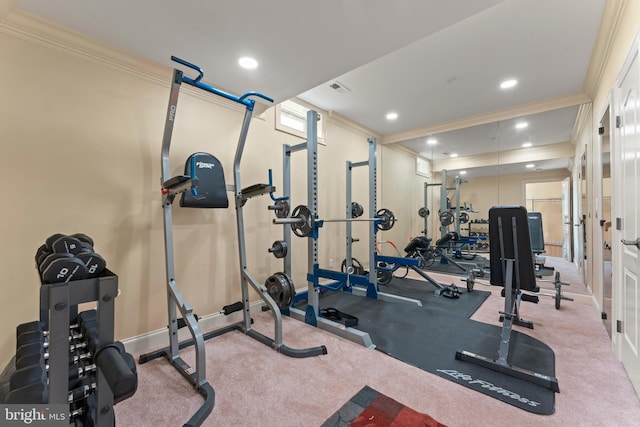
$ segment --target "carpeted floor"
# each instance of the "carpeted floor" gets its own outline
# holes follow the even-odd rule
[[[565,293],[575,298],[575,302],[563,302],[561,310],[555,310],[553,298],[542,298],[539,304],[525,304],[522,316],[535,324],[535,330],[515,328],[547,344],[556,354],[556,371],[561,391],[556,395],[555,412],[550,415],[539,415],[527,412],[415,367],[380,352],[370,350],[326,332],[289,318],[283,320],[284,343],[294,348],[327,345],[328,355],[305,359],[289,358],[236,331],[207,341],[207,377],[216,391],[216,405],[204,426],[244,426],[279,427],[320,426],[366,385],[418,412],[426,414],[451,427],[574,426],[635,426],[640,418],[640,402],[622,366],[612,352],[610,340],[599,316],[592,308],[591,300],[573,265],[559,260],[563,279],[571,282]],[[181,426],[200,406],[203,398],[164,360],[158,359],[138,367],[139,383],[137,394],[115,406],[117,424],[123,426]],[[492,325],[499,325],[498,313],[504,303],[497,288],[476,283],[476,289],[492,292],[489,298],[476,310],[470,319]],[[254,316],[256,330],[272,337],[273,329],[270,313],[257,312]],[[182,351],[184,359],[193,362],[193,348]],[[457,279],[433,275],[445,283]]]

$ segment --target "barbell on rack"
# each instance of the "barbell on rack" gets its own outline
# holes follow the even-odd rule
[[[332,219],[314,219],[312,214],[308,207],[304,205],[298,205],[292,212],[290,218],[274,218],[272,223],[280,225],[289,224],[294,234],[300,237],[307,237],[311,235],[317,223],[332,222],[367,221],[374,221],[378,230],[388,231],[394,226],[396,219],[392,211],[388,209],[381,209],[376,212],[376,218],[354,218]]]

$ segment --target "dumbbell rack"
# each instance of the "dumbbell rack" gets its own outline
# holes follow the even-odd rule
[[[40,320],[43,325],[43,329],[49,331],[49,404],[68,404],[69,366],[69,345],[68,341],[69,333],[70,313],[77,309],[78,304],[97,301],[97,338],[96,349],[112,343],[114,338],[115,299],[118,293],[118,283],[117,276],[106,268],[102,276],[97,278],[50,284],[42,284],[40,290]],[[96,409],[95,418],[98,426],[114,426],[113,394],[99,366],[96,370],[96,387],[95,391]]]

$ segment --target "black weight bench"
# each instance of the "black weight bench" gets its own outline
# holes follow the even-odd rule
[[[462,350],[457,351],[455,357],[459,360],[465,361],[533,383],[546,387],[559,393],[557,378],[512,365],[509,360],[509,351],[512,328],[513,323],[533,329],[533,323],[520,319],[519,312],[520,301],[538,302],[538,296],[523,294],[522,291],[537,292],[537,288],[527,212],[523,206],[502,206],[489,209],[489,232],[491,244],[490,248],[491,284],[504,287],[505,308],[501,315],[501,319],[503,323],[497,359]]]

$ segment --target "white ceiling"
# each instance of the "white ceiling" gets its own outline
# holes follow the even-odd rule
[[[16,8],[57,23],[127,51],[173,68],[171,54],[203,67],[207,83],[235,94],[258,90],[279,102],[296,96],[327,111],[336,112],[382,136],[382,141],[393,141],[427,157],[431,152],[423,150],[424,137],[432,134],[429,129],[466,118],[581,94],[606,0],[321,0],[287,0],[251,1],[189,0],[183,2],[152,0],[15,0]],[[528,135],[536,145],[550,144],[569,140],[578,107],[537,118],[529,114]],[[437,155],[455,150],[462,156],[495,148],[486,138],[496,137],[494,128],[489,125],[436,136],[441,142],[432,153]],[[499,148],[519,145],[521,135],[506,135],[509,123],[500,123]],[[254,56],[260,64],[257,70],[242,70],[236,65],[239,56]],[[519,86],[506,92],[497,87],[505,78],[518,78]],[[336,81],[350,90],[342,94],[328,86]],[[398,119],[392,122],[384,119],[388,111],[398,112]],[[403,142],[405,133],[414,140]]]

